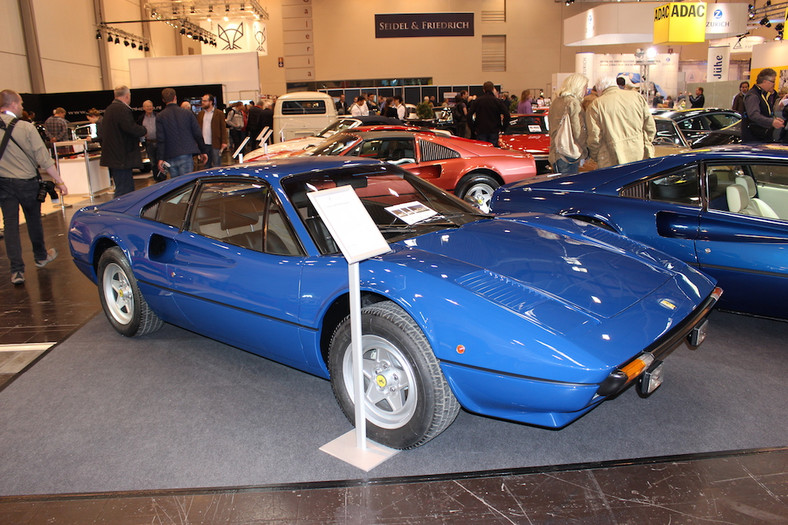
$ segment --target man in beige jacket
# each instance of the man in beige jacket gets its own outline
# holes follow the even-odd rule
[[[656,126],[645,99],[636,91],[619,89],[614,77],[606,77],[597,82],[597,91],[601,95],[591,103],[586,113],[587,133],[587,144],[590,156],[597,163],[598,169],[653,157],[655,152],[652,143],[656,133]]]

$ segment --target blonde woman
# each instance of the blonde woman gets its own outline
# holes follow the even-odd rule
[[[581,74],[573,73],[565,79],[555,100],[551,103],[548,119],[551,143],[549,154],[549,161],[554,172],[572,174],[578,172],[581,161],[587,156],[585,118],[581,103],[587,91],[588,79]],[[562,119],[566,113],[575,143],[583,153],[577,158],[565,157],[557,152],[555,136]]]

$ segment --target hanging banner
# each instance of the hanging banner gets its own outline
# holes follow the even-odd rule
[[[749,20],[747,15],[748,5],[745,3],[717,3],[707,8],[706,35],[707,39],[717,39],[737,35],[745,34],[747,31],[747,20]]]
[[[670,43],[693,43],[705,41],[706,27],[706,2],[683,3],[673,2],[654,8],[654,23],[653,44]]]
[[[707,68],[707,82],[727,81],[729,76],[730,56],[730,47],[726,46],[721,46],[717,47],[710,47],[708,51]]]
[[[216,54],[241,53],[253,51],[262,56],[268,56],[267,28],[265,22],[261,20],[238,19],[240,20],[204,22],[199,23],[201,27],[217,35],[216,47],[205,45],[201,46],[202,54]]]

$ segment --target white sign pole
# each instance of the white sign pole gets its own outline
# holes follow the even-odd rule
[[[308,192],[307,196],[312,203],[337,244],[348,263],[348,270],[351,328],[351,354],[353,361],[353,388],[355,429],[322,446],[321,450],[366,471],[370,470],[398,452],[373,442],[368,442],[366,435],[366,400],[364,395],[363,346],[359,263],[364,260],[390,251],[390,247],[367,212],[352,186],[347,185],[319,191]]]
[[[234,158],[238,157],[239,161],[239,163],[243,163],[243,154],[242,152],[244,147],[248,142],[250,138],[246,137],[238,147],[234,153],[233,152],[232,158]]]
[[[348,264],[351,329],[351,347],[353,362],[356,440],[356,446],[361,450],[366,450],[366,411],[364,393],[363,355],[361,309],[359,263],[354,262]]]

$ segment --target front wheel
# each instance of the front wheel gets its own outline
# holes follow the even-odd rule
[[[494,192],[500,185],[496,180],[487,175],[476,175],[471,177],[465,182],[461,182],[458,196],[486,213],[490,213],[490,203]]]
[[[367,434],[374,441],[393,448],[404,449],[417,447],[436,437],[452,423],[459,411],[459,404],[450,389],[428,342],[418,326],[400,307],[389,301],[385,301],[362,308],[362,321],[363,391],[367,421]],[[332,338],[329,353],[329,366],[333,391],[340,406],[351,423],[355,423],[353,363],[350,321],[349,316],[337,328]]]
[[[98,267],[98,281],[100,300],[105,314],[112,325],[120,334],[130,337],[148,334],[158,330],[164,324],[157,315],[151,310],[140,291],[128,261],[120,247],[113,247],[106,250],[100,257]]]

